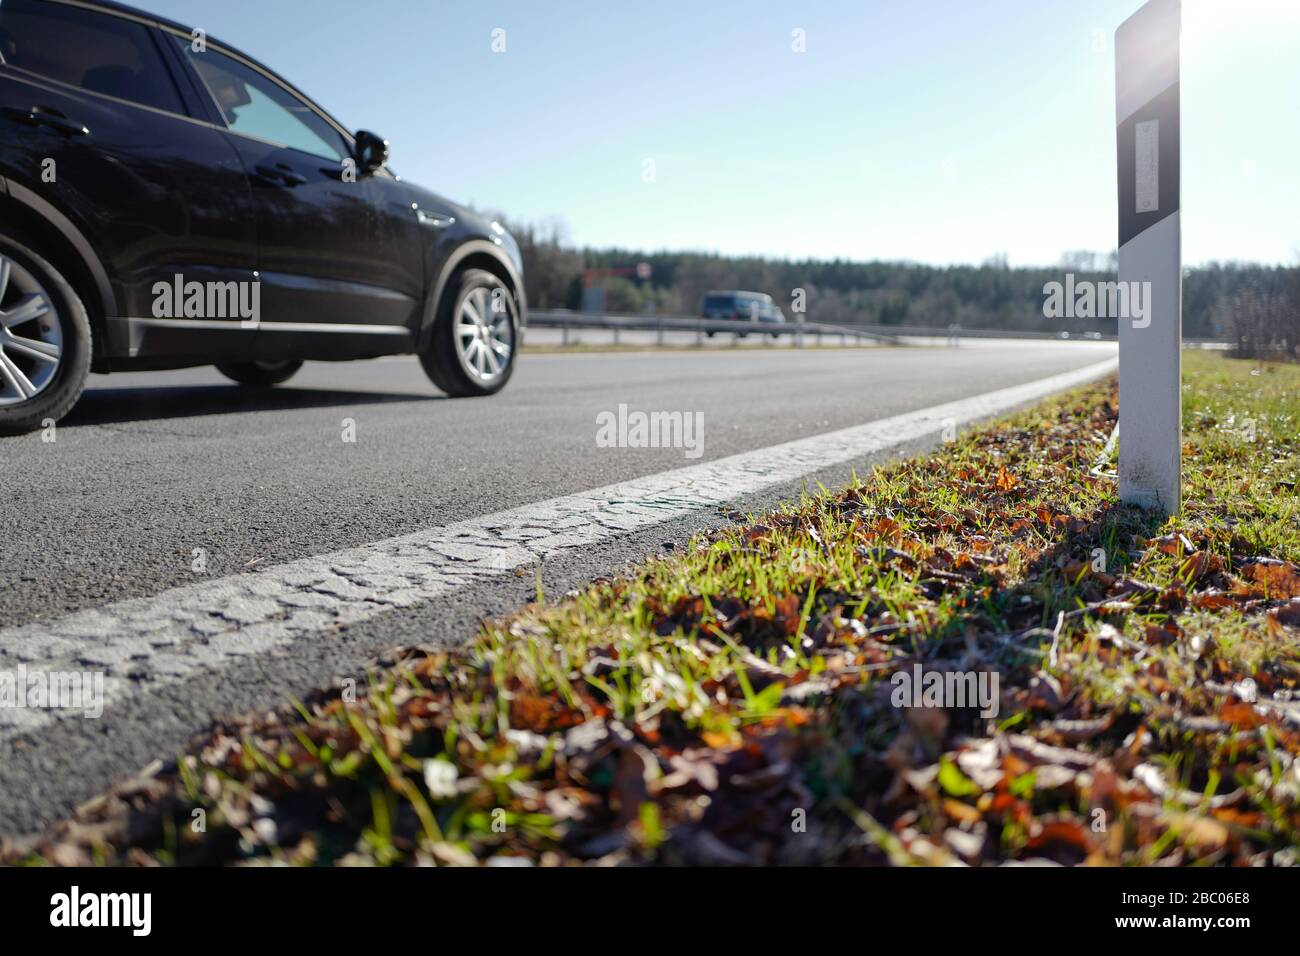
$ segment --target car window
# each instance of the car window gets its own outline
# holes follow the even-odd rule
[[[234,131],[336,161],[341,161],[350,155],[346,142],[336,129],[307,104],[268,77],[237,60],[210,48],[197,53],[187,38],[173,37],[194,66],[228,125]]]
[[[7,65],[90,91],[177,113],[184,113],[180,97],[149,29],[141,24],[104,13],[38,0],[0,0],[0,55]]]

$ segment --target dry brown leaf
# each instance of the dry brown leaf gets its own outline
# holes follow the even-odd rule
[[[1300,573],[1295,565],[1288,562],[1274,563],[1251,562],[1241,568],[1244,577],[1260,586],[1264,596],[1275,599],[1300,597]]]

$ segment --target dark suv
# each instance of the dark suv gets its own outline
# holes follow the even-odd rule
[[[700,314],[701,318],[772,323],[784,323],[786,319],[784,314],[768,294],[744,291],[711,291],[706,293],[701,302]],[[746,336],[748,332],[739,332],[740,337]],[[715,332],[709,330],[708,334],[711,338]],[[773,337],[778,337],[780,333],[772,333]]]
[[[498,392],[510,378],[526,314],[518,245],[501,225],[396,177],[387,167],[387,142],[369,132],[350,133],[308,98],[260,63],[199,32],[105,0],[0,0],[0,431],[21,432],[60,418],[76,402],[88,373],[177,368],[212,364],[240,384],[271,385],[287,380],[307,360],[345,360],[414,352],[436,386],[455,397]]]

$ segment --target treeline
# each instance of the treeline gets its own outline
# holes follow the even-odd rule
[[[1057,267],[1010,268],[1002,256],[978,265],[933,266],[907,262],[831,260],[785,260],[688,252],[646,252],[628,249],[576,249],[567,244],[557,226],[514,226],[525,262],[530,308],[581,310],[585,270],[624,269],[646,261],[653,271],[649,281],[618,275],[599,276],[606,312],[694,315],[706,290],[739,289],[767,292],[791,316],[795,289],[804,290],[807,320],[832,324],[937,327],[959,324],[968,328],[1115,333],[1115,318],[1048,319],[1044,315],[1044,286],[1073,272],[1076,281],[1115,281],[1116,256],[1085,252],[1067,253]],[[1243,348],[1268,345],[1295,353],[1300,340],[1294,329],[1300,315],[1300,269],[1246,264],[1215,264],[1187,270],[1184,281],[1184,337],[1239,341]]]
[[[1264,270],[1232,295],[1225,308],[1224,338],[1233,343],[1236,354],[1244,356],[1280,355],[1291,358],[1300,358],[1300,269]]]

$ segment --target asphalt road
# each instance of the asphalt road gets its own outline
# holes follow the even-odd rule
[[[81,402],[48,442],[40,434],[0,440],[0,656],[21,636],[40,635],[83,612],[135,599],[166,601],[173,590],[264,569],[738,455],[1052,376],[1115,356],[1112,344],[1034,342],[951,349],[758,350],[525,355],[507,391],[489,400],[446,400],[428,384],[414,358],[307,366],[288,386],[266,391],[239,388],[209,369],[93,378]],[[32,831],[154,758],[171,756],[216,716],[274,704],[345,675],[355,675],[384,648],[399,644],[462,641],[482,616],[506,612],[533,596],[534,575],[503,574],[446,588],[285,645],[235,656],[151,688],[152,671],[119,673],[143,686],[95,720],[71,719],[0,738],[0,835]],[[543,561],[540,576],[549,593],[561,592],[689,537],[692,530],[726,521],[727,510],[760,508],[797,493],[804,481],[838,482],[876,461],[934,444],[934,434],[880,452],[736,495],[726,507],[665,510],[663,522],[631,522],[625,534],[609,531]],[[610,448],[597,445],[597,417],[624,402],[633,410],[703,413],[703,453],[689,459],[682,448]]]

